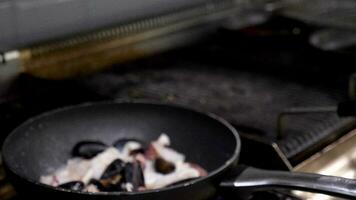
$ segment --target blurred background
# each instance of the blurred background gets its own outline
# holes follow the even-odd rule
[[[187,106],[206,112],[216,113],[229,121],[238,129],[243,138],[242,162],[261,168],[320,173],[355,178],[355,137],[356,89],[355,59],[356,53],[356,1],[350,0],[153,0],[0,0],[0,142],[18,125],[31,117],[48,110],[70,105],[96,101],[139,101],[162,102]],[[331,197],[284,191],[271,190],[251,195],[250,199],[331,199]],[[16,199],[16,195],[4,174],[0,173],[0,199]],[[261,160],[249,160],[254,154]]]

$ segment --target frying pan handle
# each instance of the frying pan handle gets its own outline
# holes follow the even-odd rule
[[[220,186],[224,188],[231,188],[249,190],[264,189],[277,188],[292,189],[326,194],[339,197],[350,199],[356,199],[356,180],[349,179],[338,177],[306,173],[299,173],[280,171],[274,171],[258,169],[250,167],[244,167],[236,178],[222,182]]]

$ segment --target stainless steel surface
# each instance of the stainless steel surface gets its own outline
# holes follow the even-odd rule
[[[337,176],[354,179],[356,178],[356,130],[354,130],[330,145],[318,153],[296,166],[294,170],[300,172],[306,172]],[[329,196],[309,193],[295,192],[299,195],[306,199],[315,200],[337,200]]]
[[[216,28],[222,23],[221,21],[234,15],[241,9],[232,1],[227,0],[216,2],[216,1],[199,6],[167,14],[140,20],[96,32],[53,42],[36,45],[21,50],[4,53],[2,68],[11,68],[14,63],[20,64],[21,70],[28,73],[42,78],[55,79],[61,79],[96,71],[104,67],[145,56],[197,40],[195,29],[200,26],[200,30],[205,30],[206,32],[200,31],[201,38],[208,34],[212,27]],[[184,34],[184,38],[171,37],[170,35],[179,33]],[[170,36],[170,40],[163,40]],[[18,52],[16,55],[12,52]]]
[[[0,52],[27,45],[31,43],[61,37],[70,34],[91,31],[95,29],[104,27],[136,19],[174,11],[175,10],[209,2],[211,0],[196,0],[192,1],[188,0],[152,0],[148,1],[144,0],[85,0],[0,0],[0,25],[1,29],[0,36]]]
[[[35,56],[54,51],[73,47],[90,42],[98,42],[112,38],[129,36],[147,31],[155,30],[155,35],[161,35],[167,32],[173,32],[187,28],[198,24],[211,23],[216,22],[217,19],[227,18],[238,12],[240,8],[230,0],[224,0],[219,2],[215,1],[199,6],[177,11],[162,15],[157,15],[152,17],[148,17],[116,26],[92,33],[79,35],[75,37],[70,37],[70,38],[37,46],[37,45],[31,47],[31,54]]]
[[[144,0],[99,0],[101,1],[93,0],[0,0],[0,26],[2,31],[0,33],[0,51],[6,51],[25,46],[45,40],[50,40],[74,34],[86,32],[90,32],[97,29],[124,23],[142,18],[173,12],[177,10],[184,9],[212,2],[214,0],[152,0],[148,1]],[[266,0],[228,0],[242,6],[260,5]]]

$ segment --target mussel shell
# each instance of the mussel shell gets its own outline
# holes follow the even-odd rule
[[[144,154],[145,153],[145,149],[144,148],[141,148],[133,150],[130,152],[131,157],[132,156],[139,154]]]
[[[140,186],[145,186],[144,176],[143,173],[140,163],[136,161],[135,161],[131,163],[126,163],[125,168],[125,172],[124,176],[126,184],[127,183],[131,183],[133,187],[133,191],[137,191]]]
[[[83,182],[79,181],[73,181],[71,182],[65,183],[58,186],[60,188],[67,189],[75,191],[81,191],[83,190],[85,186]]]
[[[91,179],[89,183],[90,184],[96,185],[95,186],[99,189],[97,190],[103,191],[104,187],[100,181],[95,179]]]
[[[109,147],[105,144],[101,142],[97,141],[84,141],[77,143],[74,147],[72,151],[72,156],[75,157],[81,157],[86,159],[90,159],[94,157],[98,154],[104,151],[104,150]]]
[[[142,149],[146,149],[145,148],[147,145],[142,141],[138,139],[134,138],[121,138],[123,139],[119,139],[113,143],[113,146],[119,150],[122,150],[124,147],[126,143],[131,142],[136,142],[140,144],[141,144]]]
[[[116,159],[108,166],[102,175],[100,179],[108,179],[112,177],[120,174],[124,171],[125,167],[125,163],[121,160],[120,159]]]
[[[92,184],[96,186],[99,191],[104,192],[116,192],[123,191],[122,186],[121,188],[121,184],[103,184],[103,182],[95,179],[92,179],[89,184]]]
[[[175,164],[164,159],[160,157],[159,157],[155,159],[154,166],[156,171],[163,174],[167,174],[171,173],[175,171]]]

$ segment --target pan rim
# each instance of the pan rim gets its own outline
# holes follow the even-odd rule
[[[210,112],[205,112],[189,107],[181,105],[169,103],[156,102],[146,101],[133,101],[118,100],[114,101],[106,101],[88,102],[72,105],[62,107],[50,110],[42,113],[38,115],[32,117],[28,119],[11,131],[4,141],[0,152],[5,152],[6,147],[11,139],[18,130],[36,121],[46,117],[57,113],[64,112],[69,110],[90,107],[94,106],[113,105],[134,104],[154,106],[164,106],[196,113],[197,114],[208,117],[212,119],[221,124],[229,130],[234,136],[236,145],[233,153],[230,157],[224,164],[217,168],[213,170],[206,176],[195,179],[182,184],[175,185],[158,189],[151,189],[146,191],[130,192],[102,192],[94,193],[78,191],[73,191],[68,189],[64,189],[56,187],[41,183],[37,180],[28,177],[22,176],[14,170],[12,166],[8,165],[7,158],[9,155],[2,154],[3,162],[4,166],[15,175],[20,178],[32,184],[52,190],[60,192],[73,193],[80,195],[94,196],[98,195],[99,196],[123,196],[140,195],[151,194],[159,192],[162,192],[189,187],[201,182],[208,180],[222,173],[238,159],[240,152],[241,146],[241,142],[240,137],[236,129],[228,122],[223,118],[217,115]]]

